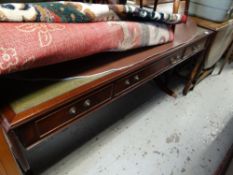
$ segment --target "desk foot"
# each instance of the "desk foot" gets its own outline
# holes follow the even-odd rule
[[[226,58],[224,58],[223,62],[218,73],[219,76],[222,72],[224,68],[228,61],[228,59]]]
[[[4,131],[0,126],[0,175],[21,175],[21,171],[17,163],[13,154],[12,153],[11,146],[10,148],[9,142],[7,142],[6,136]]]
[[[14,132],[15,131],[9,131],[7,134],[7,136],[12,147],[13,153],[20,166],[22,170],[25,175],[32,175],[32,170],[31,172],[30,166],[24,151],[21,144],[20,143],[17,137]]]
[[[168,88],[167,84],[159,77],[160,78],[154,79],[154,80],[160,89],[164,92],[170,96],[175,97],[173,98],[177,98],[177,94],[175,92]]]
[[[218,74],[220,75],[222,72],[224,68],[228,61],[230,64],[232,54],[233,52],[233,41],[230,46],[227,50],[228,50],[226,54],[220,69]]]
[[[194,82],[198,75],[200,75],[201,69],[202,69],[203,61],[203,54],[201,54],[199,55],[197,55],[197,57],[199,56],[199,58],[198,58],[196,63],[190,75],[187,80],[187,81],[183,90],[183,95],[187,95],[190,90],[194,88],[195,84],[194,86],[195,83]]]

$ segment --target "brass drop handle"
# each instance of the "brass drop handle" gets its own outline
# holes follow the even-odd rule
[[[193,45],[193,51],[196,52],[200,49],[200,46],[199,45],[195,45],[194,47]]]
[[[176,64],[177,63],[177,59],[173,57],[170,59],[172,64]]]
[[[84,107],[90,107],[91,105],[91,101],[92,100],[89,99],[85,100],[84,105]]]
[[[176,57],[177,60],[180,60],[181,58],[180,54],[179,56],[178,54]]]
[[[126,80],[125,81],[125,85],[130,85],[130,81],[128,79]]]
[[[200,44],[199,46],[198,44],[196,47],[196,50],[200,50],[201,48]]]
[[[135,75],[134,78],[136,81],[139,81],[140,79],[138,75]]]
[[[73,106],[73,108],[72,106],[69,110],[69,114],[72,115],[76,115],[77,113],[77,108]]]

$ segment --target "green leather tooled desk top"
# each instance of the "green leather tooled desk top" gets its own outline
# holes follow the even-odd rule
[[[0,79],[1,85],[0,99],[5,99],[0,101],[4,107],[6,104],[17,114],[26,111],[32,108],[47,102],[67,93],[73,90],[77,90],[81,87],[88,84],[109,74],[113,72],[101,67],[108,67],[108,60],[111,64],[111,59],[106,60],[102,59],[98,60],[98,55],[95,57],[87,57],[84,61],[80,60],[77,60],[61,64],[44,67],[37,69],[30,70],[23,72],[18,72],[14,74],[6,76]]]
[[[104,75],[95,75],[97,76],[93,76],[86,78],[77,78],[69,80],[52,81],[40,80],[36,81],[26,80],[15,80],[13,79],[9,81],[19,81],[17,91],[19,90],[22,95],[18,95],[18,97],[13,99],[9,101],[9,103],[14,112],[17,114],[35,106],[39,104],[47,101],[72,90],[86,84],[99,78]],[[30,88],[33,82],[33,86],[34,86],[38,87],[36,89],[32,88],[31,90]]]

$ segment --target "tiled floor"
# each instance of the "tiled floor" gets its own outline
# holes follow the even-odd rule
[[[175,99],[166,95],[155,87],[154,83],[150,83],[140,88],[110,105],[82,120],[58,136],[51,138],[50,140],[29,152],[29,156],[35,171],[44,175],[138,175],[211,175],[215,170],[229,148],[233,141],[233,65],[227,67],[220,76],[211,76],[197,86],[195,90],[186,96],[181,96],[181,84],[177,83],[176,89],[179,93],[179,97]]]

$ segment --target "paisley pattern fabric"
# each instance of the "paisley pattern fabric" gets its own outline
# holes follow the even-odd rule
[[[166,43],[173,40],[173,33],[169,26],[170,25],[155,23],[157,24],[150,23],[130,22],[115,21],[111,22],[103,22],[80,24],[48,23],[0,23],[0,75],[21,70],[62,62],[83,57],[101,52],[114,51],[122,51],[135,48]]]
[[[184,22],[186,21],[186,16],[179,14],[168,14],[160,12],[155,12],[151,9],[141,8],[131,5],[122,5],[92,4],[76,2],[71,2],[60,1],[56,2],[52,2],[30,3],[12,3],[0,4],[0,21],[5,22],[35,22],[58,23],[81,23],[103,21],[120,21],[124,20],[131,21],[145,21],[160,22],[170,24],[174,24]]]
[[[126,4],[126,0],[63,0],[66,1],[70,1],[79,2],[90,3],[105,4]],[[53,1],[55,0],[1,0],[1,3],[28,3],[43,2],[48,2]]]

